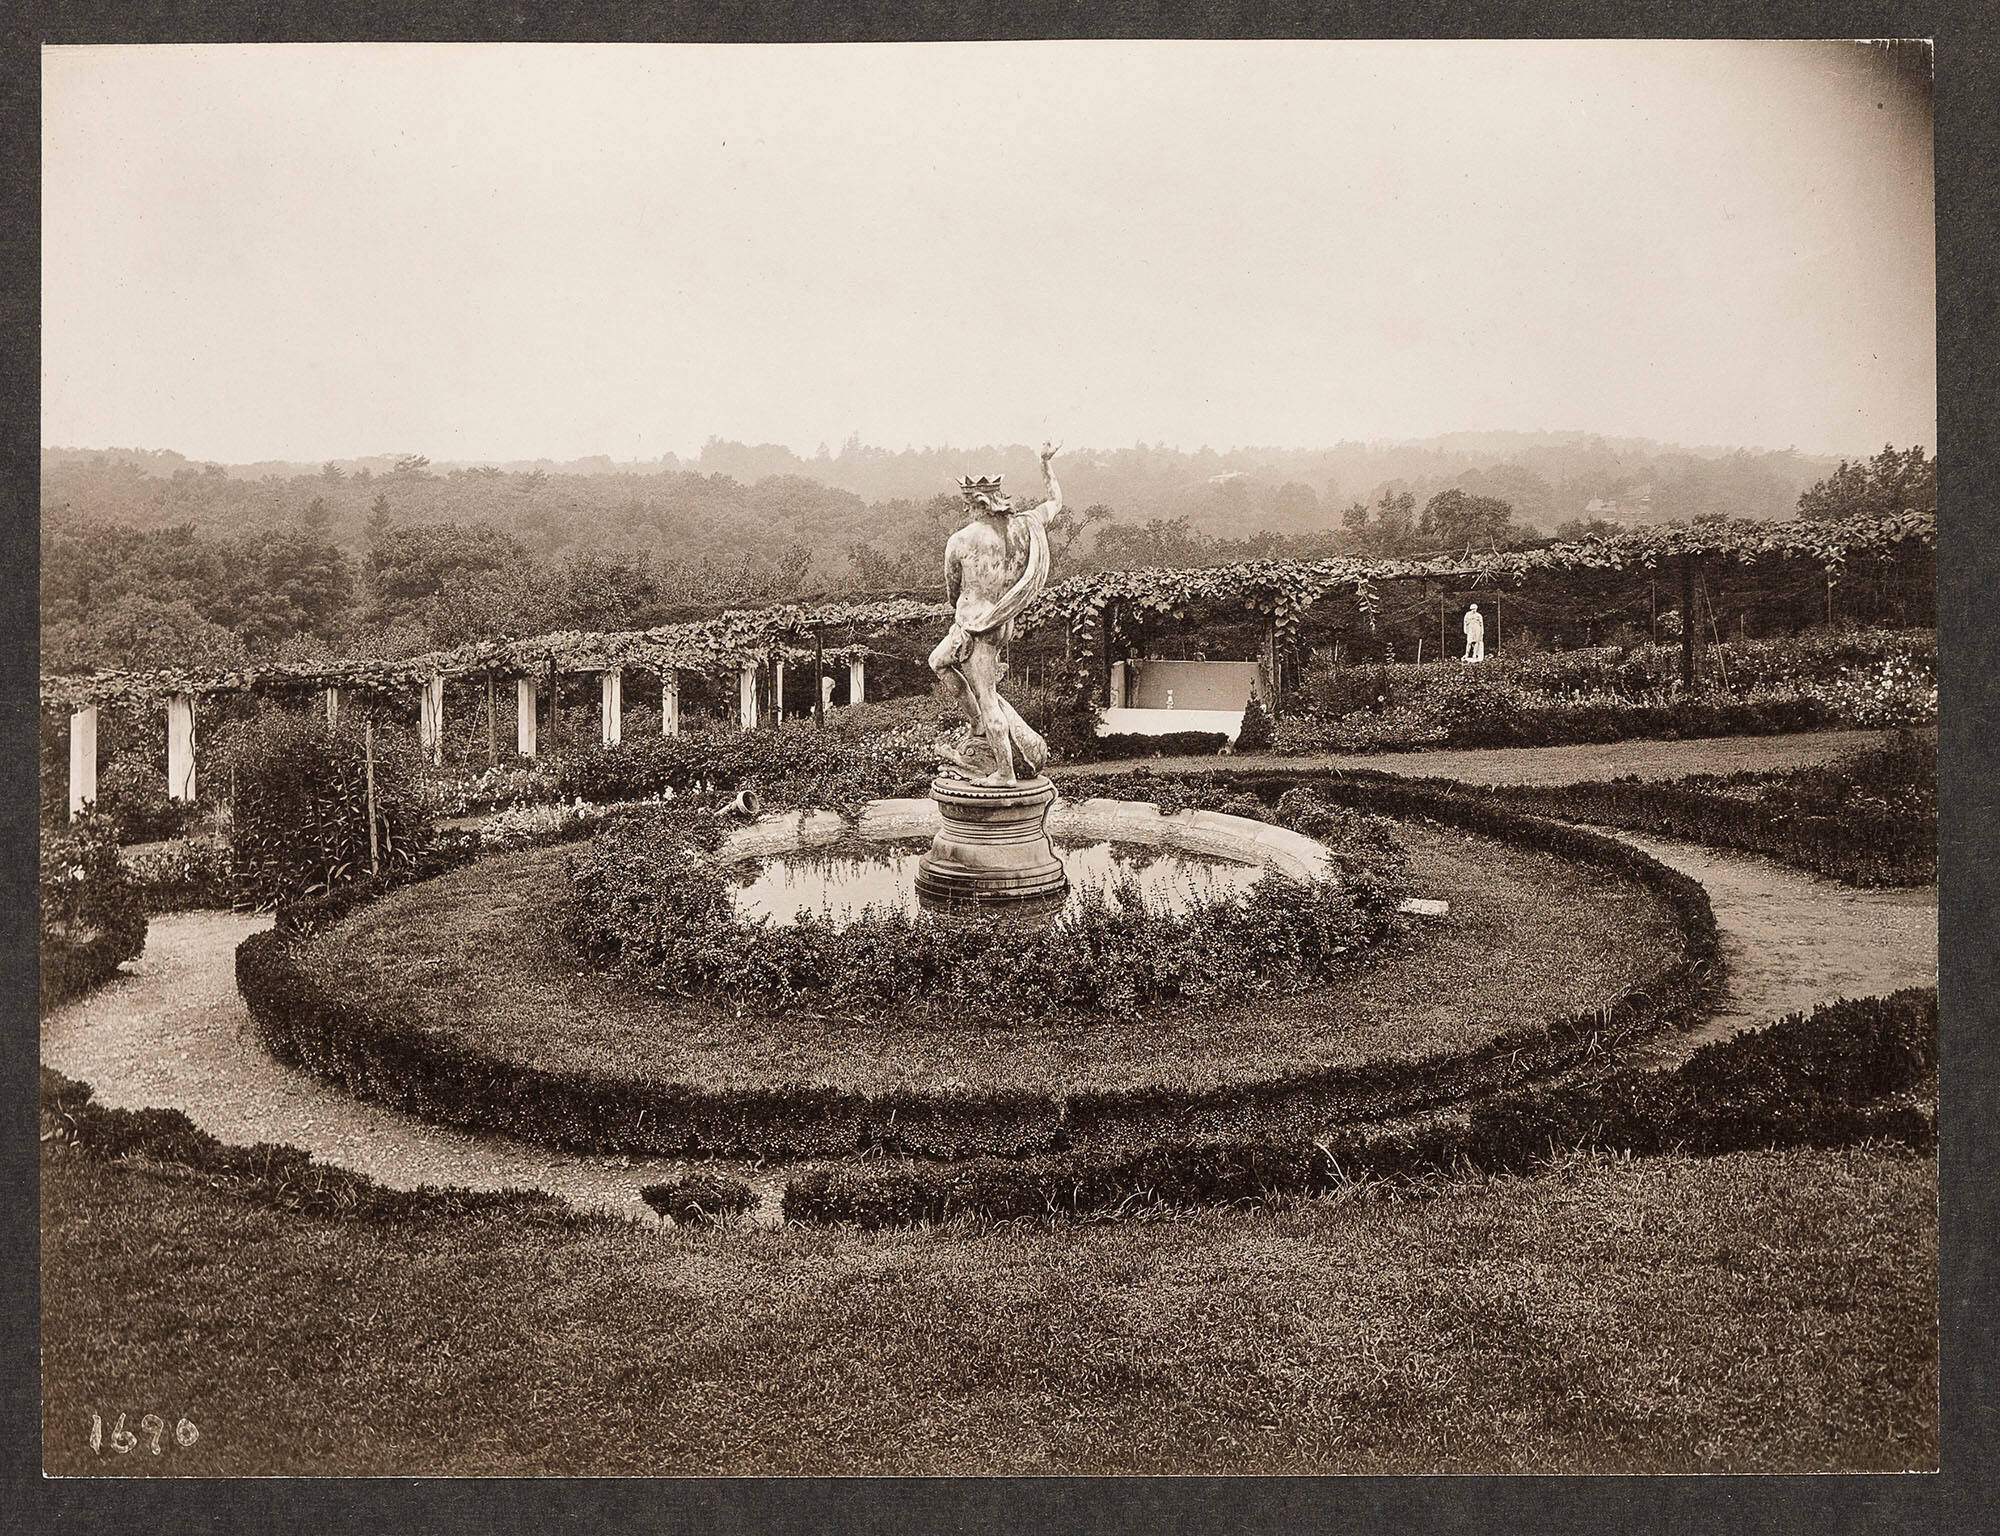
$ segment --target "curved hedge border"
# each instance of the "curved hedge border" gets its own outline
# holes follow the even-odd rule
[[[296,963],[288,934],[275,930],[251,936],[237,950],[237,983],[265,1043],[278,1056],[356,1093],[438,1122],[594,1151],[804,1158],[841,1157],[866,1152],[944,1158],[994,1154],[1017,1157],[1086,1146],[1131,1147],[1202,1137],[1284,1134],[1435,1108],[1560,1072],[1601,1051],[1704,1018],[1719,980],[1719,948],[1713,913],[1701,885],[1608,835],[1522,815],[1480,798],[1380,775],[1335,777],[1266,773],[1240,775],[1242,785],[1270,793],[1307,782],[1322,796],[1369,809],[1423,817],[1599,865],[1642,884],[1669,905],[1685,935],[1684,948],[1656,976],[1601,1008],[1515,1026],[1476,1048],[1408,1061],[1331,1066],[1253,1083],[1198,1090],[1152,1086],[1060,1096],[1030,1092],[869,1095],[823,1087],[714,1090],[688,1084],[644,1085],[594,1072],[556,1072],[487,1057],[405,1019],[374,1016],[325,989]]]
[[[1475,1107],[1464,1123],[1432,1126],[1413,1134],[1351,1135],[1334,1139],[1163,1146],[1124,1156],[1079,1156],[1010,1161],[987,1158],[956,1164],[855,1165],[816,1169],[788,1182],[782,1206],[786,1220],[886,1227],[967,1217],[982,1220],[1115,1215],[1139,1206],[1207,1204],[1320,1195],[1368,1184],[1410,1185],[1469,1172],[1517,1174],[1568,1150],[1709,1155],[1761,1147],[1842,1145],[1871,1137],[1925,1150],[1935,1147],[1935,1120],[1914,1094],[1934,1079],[1939,1052],[1936,989],[1915,989],[1873,999],[1838,1002],[1702,1048],[1674,1071],[1623,1070],[1585,1083],[1507,1093]]]
[[[1621,779],[1556,786],[1504,785],[1488,787],[1484,792],[1518,809],[1566,821],[1591,823],[1754,853],[1858,887],[1930,885],[1937,880],[1936,743],[1905,733],[1888,745],[1827,765],[1774,774],[1703,775],[1667,782]],[[1754,799],[1728,790],[1747,787],[1759,790]]]
[[[40,1110],[45,1140],[56,1141],[106,1162],[134,1155],[192,1173],[257,1205],[316,1217],[379,1221],[421,1216],[451,1216],[498,1210],[547,1226],[572,1225],[585,1219],[554,1195],[526,1190],[483,1191],[426,1185],[414,1190],[391,1189],[362,1174],[317,1162],[309,1152],[285,1144],[227,1145],[198,1127],[180,1110],[153,1108],[130,1110],[96,1104],[91,1087],[43,1066],[40,1081]]]

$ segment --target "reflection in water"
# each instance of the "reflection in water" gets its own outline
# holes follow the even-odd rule
[[[914,914],[921,909],[914,881],[927,843],[862,846],[847,843],[817,850],[801,850],[744,864],[730,893],[739,916],[790,924],[807,911],[850,922],[868,910]],[[1105,842],[1056,848],[1069,874],[1070,888],[1065,897],[1011,915],[1037,922],[1078,906],[1092,888],[1116,903],[1115,887],[1127,878],[1136,883],[1148,908],[1172,913],[1249,888],[1261,877],[1263,869],[1184,853]],[[985,909],[981,916],[1009,916],[1009,903]],[[945,916],[926,901],[922,910]]]

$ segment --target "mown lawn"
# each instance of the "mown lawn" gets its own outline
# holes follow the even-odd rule
[[[1600,1006],[1668,963],[1680,938],[1667,907],[1640,885],[1597,868],[1440,827],[1405,825],[1412,891],[1452,902],[1449,919],[1423,922],[1357,960],[1352,975],[1304,994],[1148,1011],[1140,1020],[971,1029],[925,1020],[830,1018],[805,1011],[745,1016],[712,1001],[664,998],[581,966],[554,935],[564,849],[498,856],[387,896],[308,942],[307,963],[339,996],[454,1035],[488,1055],[550,1071],[595,1071],[648,1083],[692,1082],[716,1089],[800,1082],[878,1094],[905,1088],[1065,1093],[1160,1084],[1192,1089],[1368,1060],[1402,1060],[1471,1049],[1497,1033]]]
[[[378,1223],[311,1219],[257,1208],[186,1173],[109,1163],[49,1142],[42,1163],[45,1463],[51,1473],[769,1473],[1603,1471],[1771,1471],[1929,1468],[1937,1463],[1935,1163],[1871,1148],[1561,1165],[1550,1172],[1385,1203],[1364,1196],[1107,1225],[899,1231],[667,1229],[505,1212]],[[91,1450],[91,1418],[193,1423],[194,1445]]]

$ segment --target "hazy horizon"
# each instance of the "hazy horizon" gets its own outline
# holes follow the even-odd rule
[[[1929,105],[1865,44],[1595,43],[1104,43],[762,47],[228,46],[44,50],[43,443],[164,450],[231,465],[422,453],[442,462],[695,459],[707,438],[835,452],[850,434],[887,449],[1034,443],[1254,451],[1519,431],[1856,458],[1894,442],[1935,444],[1935,294]]]
[[[1843,458],[1840,452],[1816,452],[1749,443],[1690,443],[1566,428],[1463,428],[1420,437],[1357,439],[1312,443],[1175,444],[1158,440],[1128,444],[1094,443],[1063,444],[1057,463],[1093,454],[1118,453],[1139,449],[1196,457],[1206,453],[1221,457],[1265,454],[1284,457],[1331,454],[1343,450],[1428,449],[1460,438],[1591,439],[1701,456],[1795,452],[1807,460]],[[422,451],[409,445],[305,458],[262,457],[225,460],[185,453],[173,444],[43,442],[44,453],[175,454],[191,464],[215,463],[231,469],[283,463],[309,470],[326,466],[392,460]],[[599,451],[561,456],[520,453],[458,457],[425,455],[432,469],[530,463],[572,464],[608,458],[616,468],[660,466],[666,455],[634,460]],[[1015,450],[1031,451],[1038,445],[1022,439],[1014,442],[881,444],[862,442],[863,453],[892,455]],[[782,447],[810,464],[816,455],[790,444],[711,438],[723,447]],[[689,452],[667,451],[683,467],[699,463],[706,441]],[[1849,460],[1872,457],[1884,444],[1845,453]],[[838,460],[843,445],[827,444],[829,455]]]

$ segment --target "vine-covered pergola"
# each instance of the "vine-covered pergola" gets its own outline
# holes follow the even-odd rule
[[[420,747],[434,761],[441,761],[446,681],[482,678],[491,722],[494,690],[506,679],[517,689],[517,751],[536,757],[537,696],[545,684],[558,700],[565,676],[594,673],[600,680],[602,741],[622,740],[623,676],[631,668],[661,679],[661,731],[678,734],[682,675],[738,679],[738,725],[748,731],[760,725],[759,676],[768,671],[780,699],[784,666],[847,664],[850,703],[864,700],[867,657],[882,654],[856,638],[828,645],[828,632],[852,636],[943,625],[951,616],[945,603],[894,597],[875,601],[785,604],[626,632],[559,632],[522,639],[493,639],[402,659],[263,664],[213,672],[171,668],[41,676],[41,708],[70,716],[70,802],[72,813],[96,796],[97,713],[104,705],[166,705],[168,727],[168,794],[183,801],[195,798],[194,701],[223,693],[323,694],[330,721],[350,694],[418,696]],[[1411,558],[1335,557],[1311,560],[1264,560],[1212,567],[1100,571],[1074,576],[1044,592],[1020,623],[1025,634],[1059,628],[1071,655],[1097,655],[1105,673],[1143,627],[1216,612],[1264,623],[1266,665],[1274,678],[1277,654],[1295,643],[1305,614],[1332,594],[1349,594],[1371,622],[1386,584],[1412,581],[1501,590],[1539,574],[1644,570],[1677,576],[1685,614],[1703,570],[1726,564],[1777,560],[1815,563],[1831,588],[1857,559],[1888,557],[1914,546],[1936,549],[1935,514],[1912,511],[1832,522],[1730,522],[1640,529],[1578,542]],[[1683,684],[1693,684],[1697,643],[1692,623],[1682,624]]]

